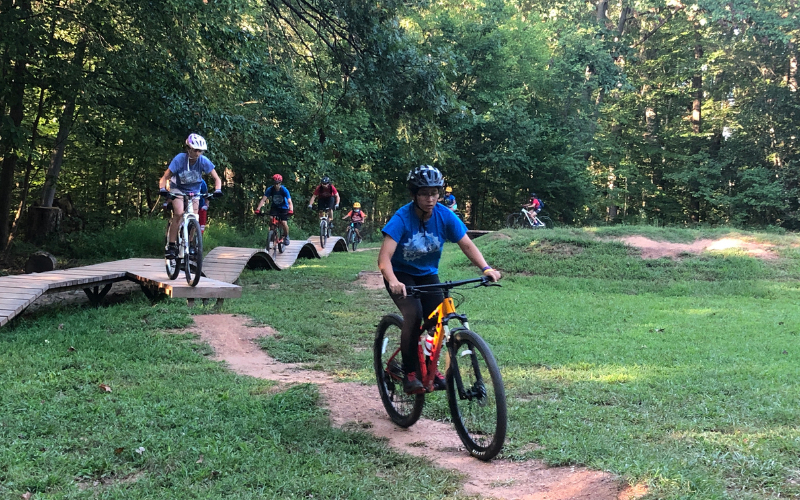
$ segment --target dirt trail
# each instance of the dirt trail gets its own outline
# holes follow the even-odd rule
[[[500,460],[484,463],[467,455],[452,425],[422,419],[409,429],[401,429],[390,421],[383,408],[376,388],[355,383],[342,383],[321,372],[304,369],[302,365],[277,362],[257,346],[252,340],[277,333],[270,327],[246,327],[247,318],[235,315],[203,315],[195,317],[196,326],[192,329],[214,348],[217,360],[225,361],[235,373],[277,381],[283,384],[317,383],[325,405],[329,408],[332,422],[336,426],[351,429],[361,429],[388,440],[389,445],[402,452],[427,458],[441,467],[453,469],[467,474],[463,486],[464,493],[500,499],[537,500],[627,500],[644,495],[643,489],[626,487],[610,474],[577,467],[561,468],[550,468],[538,461],[514,462]]]
[[[642,259],[656,259],[664,257],[677,258],[682,254],[688,253],[697,254],[707,251],[720,251],[730,249],[739,249],[751,256],[766,260],[778,259],[778,255],[774,252],[773,245],[765,243],[758,243],[746,241],[738,238],[722,238],[717,240],[709,239],[701,239],[689,244],[656,241],[643,236],[630,236],[618,239],[624,243],[641,250]]]

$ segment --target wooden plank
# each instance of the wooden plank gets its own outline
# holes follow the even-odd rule
[[[11,300],[0,300],[0,314],[5,314],[13,317],[18,314],[28,306],[30,302],[22,300],[15,301]]]

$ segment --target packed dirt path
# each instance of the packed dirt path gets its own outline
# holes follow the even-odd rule
[[[778,258],[771,244],[750,242],[739,238],[699,239],[691,243],[674,243],[662,241],[656,241],[643,236],[629,236],[618,239],[627,245],[641,250],[641,258],[646,259],[656,259],[664,257],[675,259],[686,253],[697,254],[708,251],[722,251],[730,249],[736,249],[742,251],[750,256],[766,260],[773,260]]]
[[[282,384],[314,383],[318,385],[325,405],[329,410],[332,423],[338,427],[369,432],[375,436],[387,439],[390,446],[401,452],[429,459],[440,467],[456,470],[465,475],[462,491],[469,495],[481,495],[487,498],[529,500],[628,500],[644,495],[643,489],[626,487],[610,474],[577,467],[549,468],[539,461],[512,462],[504,460],[495,460],[487,464],[471,457],[464,449],[453,427],[449,424],[422,419],[409,429],[401,429],[390,421],[383,408],[376,387],[354,383],[338,382],[325,373],[306,369],[301,365],[281,363],[272,358],[253,341],[260,337],[275,335],[275,331],[269,327],[249,327],[247,317],[235,315],[195,315],[195,325],[192,330],[213,347],[216,359],[227,363],[231,370],[240,374],[277,381]]]

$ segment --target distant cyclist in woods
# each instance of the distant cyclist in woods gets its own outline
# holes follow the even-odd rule
[[[309,202],[308,207],[312,210],[315,199],[317,199],[318,207],[321,216],[323,211],[327,213],[329,221],[333,221],[333,210],[339,208],[340,196],[334,185],[332,183],[330,177],[324,176],[321,180],[320,184],[316,187]]]
[[[159,182],[159,190],[161,195],[165,197],[171,195],[176,197],[172,202],[172,218],[168,233],[169,242],[165,254],[167,258],[177,258],[177,237],[180,224],[184,211],[184,195],[188,193],[200,194],[202,174],[210,174],[215,184],[214,197],[222,197],[222,182],[216,171],[213,163],[203,155],[207,148],[207,142],[202,136],[192,133],[186,140],[186,152],[180,153],[173,158]],[[193,201],[195,214],[199,211],[199,201],[196,197]],[[170,189],[166,190],[169,182]]]
[[[268,201],[270,204],[270,210],[269,215],[277,217],[283,229],[285,235],[284,242],[284,246],[289,246],[290,242],[288,224],[288,219],[293,213],[293,202],[287,188],[282,185],[282,177],[279,173],[272,176],[273,186],[268,187],[265,192],[254,211],[257,215],[261,213],[261,209]]]
[[[401,349],[404,373],[403,387],[405,392],[411,394],[424,392],[424,388],[417,375],[418,365],[417,347],[422,319],[430,314],[444,299],[441,291],[423,294],[419,299],[406,295],[406,286],[439,283],[438,267],[444,241],[456,242],[469,260],[493,281],[500,280],[501,274],[489,266],[478,249],[466,234],[467,230],[463,222],[451,211],[438,202],[444,183],[443,176],[438,169],[428,165],[422,165],[412,170],[407,177],[407,185],[413,201],[398,209],[383,229],[384,239],[379,253],[378,264],[387,290],[403,316],[403,324],[401,336]],[[444,377],[437,371],[434,381],[434,389],[442,390],[446,384]]]
[[[531,214],[533,218],[534,225],[541,227],[546,225],[538,219],[538,215],[542,210],[543,204],[539,198],[537,197],[536,193],[531,191],[530,194],[528,203],[523,205],[524,208],[528,209]]]
[[[354,202],[352,209],[341,219],[344,220],[350,218],[356,233],[359,242],[361,242],[362,238],[360,234],[360,229],[366,217],[364,213],[361,209],[361,205],[360,202]]]
[[[445,195],[441,202],[452,211],[456,212],[458,208],[455,196],[452,194],[453,190],[449,185],[445,190]]]

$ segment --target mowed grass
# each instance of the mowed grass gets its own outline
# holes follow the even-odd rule
[[[457,490],[453,473],[435,471],[419,461],[396,453],[366,434],[331,429],[314,385],[299,385],[277,394],[270,382],[232,374],[221,364],[207,359],[211,349],[183,330],[192,321],[188,311],[178,300],[151,305],[138,295],[126,303],[102,309],[56,309],[34,318],[26,318],[0,332],[0,494],[0,498],[20,498],[29,491],[35,499],[164,499],[361,498],[442,498]]]
[[[664,239],[686,243],[697,237],[733,237],[774,244],[780,259],[765,262],[736,251],[646,261],[612,238],[638,233],[629,228],[508,232],[475,240],[490,263],[505,272],[503,287],[463,290],[459,311],[469,314],[471,327],[489,341],[502,368],[508,397],[510,426],[504,458],[541,459],[552,465],[580,464],[618,474],[625,481],[649,485],[648,498],[761,499],[800,497],[800,343],[798,238],[787,234],[669,230]],[[5,331],[1,337],[4,387],[0,432],[0,496],[36,488],[41,498],[89,498],[100,493],[106,498],[284,498],[314,494],[316,498],[450,498],[457,495],[458,480],[391,452],[367,435],[330,429],[310,385],[273,395],[269,383],[233,375],[206,359],[207,351],[189,336],[161,333],[189,322],[188,312],[176,301],[152,306],[138,299],[108,309],[54,312]],[[284,361],[306,362],[343,378],[373,384],[371,343],[380,315],[396,311],[384,290],[366,290],[356,281],[359,270],[377,270],[375,250],[301,261],[287,271],[249,271],[242,275],[243,298],[226,302],[225,310],[274,326],[280,334],[261,343],[271,354]],[[477,275],[453,244],[442,260],[442,279],[459,279]],[[440,393],[428,398],[427,417],[448,418],[447,405]],[[111,484],[78,490],[76,476],[85,484],[105,476]],[[75,368],[67,369],[69,356],[82,356]],[[345,468],[333,472],[329,455]],[[643,234],[657,239],[660,231],[649,229]],[[112,394],[99,389],[101,382],[113,387]]]

